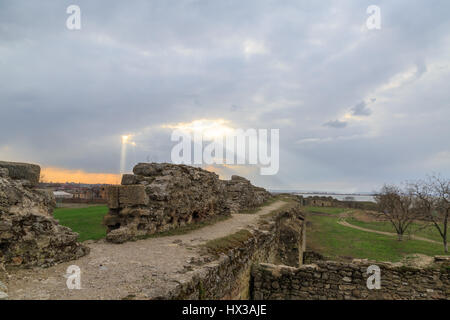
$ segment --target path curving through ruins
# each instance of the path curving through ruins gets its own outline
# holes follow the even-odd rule
[[[90,254],[77,260],[64,263],[46,269],[40,268],[13,271],[9,276],[7,282],[9,299],[149,299],[163,297],[180,283],[192,277],[195,266],[209,262],[211,257],[202,255],[201,246],[208,241],[229,235],[246,228],[250,228],[258,222],[260,216],[281,208],[286,202],[278,201],[262,208],[254,214],[234,214],[228,219],[182,235],[160,237],[119,244],[112,244],[105,241],[89,242],[85,243],[91,250]],[[73,264],[81,268],[81,290],[68,290],[66,283],[66,269]]]
[[[398,234],[389,232],[374,230],[365,228],[353,225],[348,222],[344,218],[338,220],[337,223],[341,225],[362,231],[374,233],[384,235],[390,236],[397,237],[397,235]],[[425,241],[431,243],[440,244],[442,243],[433,240],[422,237],[411,235],[410,238],[414,240],[418,240]]]

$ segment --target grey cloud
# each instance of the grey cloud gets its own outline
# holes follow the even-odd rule
[[[295,0],[279,2],[264,0],[237,1],[175,0],[134,1],[130,4],[119,0],[99,1],[77,0],[82,12],[82,31],[68,31],[65,27],[67,1],[41,1],[5,0],[0,2],[0,158],[93,172],[118,172],[120,156],[120,135],[136,133],[137,145],[129,150],[127,169],[135,162],[148,160],[169,161],[172,144],[169,130],[160,130],[164,123],[189,122],[196,119],[226,119],[237,128],[280,128],[281,168],[277,177],[256,177],[262,186],[295,186],[319,184],[323,190],[340,184],[370,191],[372,186],[387,180],[412,178],[433,170],[422,165],[429,155],[446,151],[450,129],[443,119],[450,118],[448,82],[450,78],[441,68],[449,64],[448,36],[450,3],[441,0],[435,7],[421,1],[382,2],[382,30],[370,32],[364,30],[367,4],[357,0],[344,2]],[[404,87],[379,94],[377,90],[396,76],[414,67],[417,71],[416,78]],[[361,117],[362,122],[326,121],[341,113],[343,106],[354,106],[350,112]],[[246,55],[243,46],[248,39],[266,49],[262,54]],[[434,169],[450,175],[449,165]],[[310,142],[299,145],[294,143],[306,137]],[[364,98],[368,105],[353,105]]]
[[[354,106],[352,109],[352,115],[359,116],[368,116],[372,113],[371,109],[369,109],[364,101],[362,101]]]
[[[343,128],[347,127],[348,123],[346,121],[334,120],[333,121],[329,121],[325,123],[324,122],[324,126],[326,126],[334,128]]]
[[[425,59],[420,59],[416,64],[417,71],[416,76],[418,78],[422,76],[423,74],[427,72],[427,66],[425,61],[423,60]]]

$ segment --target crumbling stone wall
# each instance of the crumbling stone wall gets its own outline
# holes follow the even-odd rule
[[[371,262],[355,259],[353,263],[347,263],[331,261],[318,261],[314,264],[304,265],[297,268],[282,265],[264,264],[255,265],[252,270],[253,284],[253,297],[257,300],[272,300],[276,299],[289,300],[306,300],[329,299],[339,300],[348,299],[393,299],[397,300],[436,299],[450,299],[450,272],[448,266],[437,265],[427,268],[417,268],[393,265],[387,263]],[[381,289],[367,289],[367,267],[373,263],[381,268]]]
[[[227,204],[230,209],[234,213],[247,209],[255,208],[259,206],[271,197],[270,193],[263,188],[257,187],[252,185],[249,180],[239,176],[233,175],[230,180],[224,181],[226,194]]]
[[[49,266],[55,263],[79,258],[89,252],[88,248],[77,242],[78,234],[73,232],[69,228],[59,225],[52,215],[55,202],[52,192],[36,189],[40,173],[40,167],[36,165],[19,163],[0,162],[0,265],[28,267],[35,266]]]
[[[305,206],[311,206],[326,207],[339,206],[340,202],[339,200],[335,199],[330,196],[309,196],[305,197],[300,195],[298,196],[297,196],[301,204]]]
[[[22,182],[27,184],[31,186],[37,186],[39,182],[40,176],[40,166],[38,165],[26,163],[0,161],[0,168],[7,169],[8,176],[12,179],[18,180],[22,180]]]
[[[304,225],[304,219],[298,206],[295,206],[290,209],[282,212],[278,215],[276,221],[277,225],[276,227],[278,239],[277,250],[277,258],[275,261],[276,264],[281,264],[296,267],[303,264],[303,258],[306,247],[306,228]]]
[[[317,252],[310,250],[305,250],[303,253],[303,264],[312,264],[316,262],[317,261],[326,260],[326,258],[321,254]]]
[[[305,225],[304,215],[298,205],[290,205],[275,213],[266,217],[262,217],[259,224],[254,228],[248,230],[253,234],[246,241],[229,250],[226,254],[222,254],[219,258],[197,269],[191,280],[180,284],[169,296],[159,297],[164,299],[251,299],[253,291],[253,283],[251,275],[252,265],[263,262],[278,263],[284,259],[287,252],[290,256],[288,260],[293,262],[293,266],[299,266],[300,258],[294,254],[302,255]],[[281,236],[283,232],[282,227],[288,224],[292,225],[294,230],[298,230],[302,234],[294,237],[301,242],[295,243],[291,238],[287,243],[283,243],[287,238]],[[284,250],[293,243],[296,249],[292,250]],[[280,246],[285,249],[280,250]]]
[[[304,206],[330,207],[350,208],[354,209],[371,210],[378,210],[376,202],[366,201],[358,201],[338,200],[333,198],[329,196],[308,196],[296,195],[298,201]]]
[[[185,165],[177,165],[165,163],[140,163],[134,167],[133,174],[123,175],[122,185],[109,187],[107,191],[108,203],[110,210],[105,218],[104,222],[107,227],[107,240],[115,243],[119,243],[152,234],[180,227],[193,222],[202,221],[217,216],[229,215],[233,212],[246,208],[252,208],[261,204],[270,197],[270,193],[261,188],[253,187],[248,180],[236,176],[230,181],[219,180],[217,174],[198,168]],[[242,198],[237,197],[240,189]]]

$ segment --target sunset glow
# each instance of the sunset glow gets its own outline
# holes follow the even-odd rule
[[[73,170],[61,168],[48,167],[41,169],[41,179],[45,182],[56,182],[61,183],[70,182],[92,184],[116,184],[120,183],[121,176],[120,174],[100,173],[89,173],[82,170]]]

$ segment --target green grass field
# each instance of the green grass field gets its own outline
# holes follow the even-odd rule
[[[106,237],[106,227],[102,224],[103,218],[108,211],[107,206],[90,206],[92,207],[80,208],[57,208],[54,212],[54,217],[59,220],[60,224],[68,227],[79,234],[79,240],[80,242],[88,240],[97,240]]]
[[[343,212],[350,210],[345,208],[326,207],[322,207],[308,206],[306,207],[305,207],[307,212],[314,213],[318,213],[335,214],[339,214]]]
[[[397,262],[407,255],[417,253],[424,254],[429,256],[445,254],[442,244],[435,244],[419,240],[409,240],[399,241],[394,237],[376,234],[358,230],[338,224],[338,212],[342,208],[314,208],[311,212],[318,212],[327,213],[331,215],[321,215],[310,213],[307,218],[309,222],[307,233],[307,244],[309,248],[322,254],[331,259],[360,258],[365,258],[380,261],[388,261]],[[388,225],[384,223],[374,222],[362,222],[355,219],[347,219],[349,223],[370,229],[384,231],[392,231]],[[432,229],[428,229],[416,234],[418,235],[439,241],[439,239],[435,239],[436,235]]]

